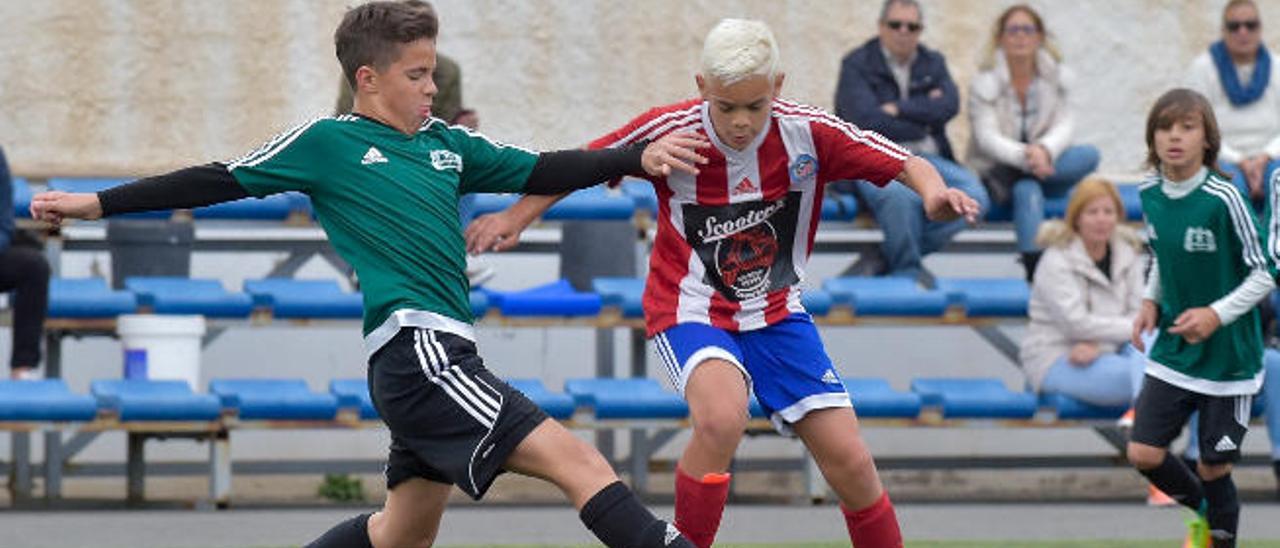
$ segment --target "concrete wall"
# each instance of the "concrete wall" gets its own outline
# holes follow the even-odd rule
[[[339,76],[330,36],[349,0],[51,0],[39,3],[0,1],[0,18],[6,23],[0,46],[0,141],[19,175],[138,175],[239,155],[280,130],[332,108]],[[768,20],[781,42],[789,97],[830,108],[841,56],[873,34],[880,1],[657,0],[642,2],[591,0],[436,0],[443,22],[439,49],[462,63],[466,104],[479,110],[483,129],[496,138],[537,147],[572,147],[619,125],[646,108],[693,95],[692,75],[703,35],[720,17],[744,16]],[[1101,146],[1106,172],[1134,172],[1143,158],[1141,125],[1147,108],[1161,91],[1179,82],[1191,59],[1216,37],[1223,0],[1036,0],[1052,34],[1083,83],[1077,93],[1080,139]],[[964,89],[987,43],[994,18],[1010,1],[923,0],[927,26],[923,40],[948,55],[954,76]],[[948,129],[962,148],[968,131],[963,113]],[[1280,1],[1261,0],[1264,22],[1280,14]]]

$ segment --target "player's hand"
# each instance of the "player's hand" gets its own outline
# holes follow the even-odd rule
[[[1143,340],[1143,335],[1149,333],[1155,329],[1159,314],[1158,307],[1153,300],[1143,300],[1138,314],[1135,318],[1130,342],[1135,348],[1141,352],[1145,352],[1146,350]]]
[[[1068,354],[1068,359],[1071,364],[1078,367],[1083,367],[1092,364],[1098,357],[1100,353],[1097,343],[1091,342],[1079,342],[1072,345]]]
[[[1218,314],[1208,307],[1199,307],[1186,310],[1176,318],[1173,325],[1169,329],[1170,333],[1183,336],[1190,344],[1198,344],[1205,341],[1221,324]]]
[[[504,211],[480,216],[475,219],[469,224],[464,233],[468,254],[477,255],[486,252],[497,252],[510,250],[518,244],[520,235],[527,225],[520,222]]]
[[[673,169],[682,171],[694,175],[699,174],[696,166],[707,162],[706,158],[698,153],[697,150],[709,146],[709,142],[705,136],[694,132],[681,132],[666,135],[646,146],[642,156],[642,165],[646,173],[655,176],[669,176]]]
[[[978,203],[972,198],[959,189],[947,188],[942,192],[930,195],[925,201],[926,217],[932,221],[946,221],[962,217],[970,224],[975,224],[980,210]]]
[[[102,216],[101,205],[96,194],[92,193],[70,193],[58,191],[41,192],[34,196],[31,203],[30,210],[33,219],[45,221],[55,226],[59,226],[64,219],[84,219],[88,220],[97,219]]]

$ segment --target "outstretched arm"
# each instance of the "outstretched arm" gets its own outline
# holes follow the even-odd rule
[[[55,191],[38,194],[32,199],[31,210],[33,218],[57,225],[65,218],[92,219],[120,214],[154,210],[199,207],[249,197],[249,193],[240,185],[223,164],[213,163],[186,168],[162,175],[140,179],[128,184],[94,193],[71,193]]]
[[[709,144],[705,137],[696,133],[677,133],[665,136],[651,143],[643,142],[620,148],[589,150],[568,150],[540,154],[538,159],[525,185],[526,195],[510,208],[504,211],[479,217],[467,227],[465,234],[468,253],[475,254],[491,251],[503,251],[516,247],[521,231],[571,191],[623,176],[644,173],[654,176],[668,176],[674,169],[697,175],[697,165],[707,162],[696,150]]]
[[[921,196],[929,220],[942,221],[963,217],[970,223],[976,223],[979,207],[976,201],[958,189],[947,187],[934,167],[925,160],[913,155],[905,161],[902,173],[897,178]]]
[[[675,169],[697,175],[697,166],[708,161],[696,151],[709,145],[709,141],[702,135],[690,132],[668,134],[653,142],[641,142],[627,147],[592,150],[571,149],[540,154],[524,186],[524,193],[543,195],[560,194],[596,185],[603,181],[644,173],[654,176],[669,176]]]

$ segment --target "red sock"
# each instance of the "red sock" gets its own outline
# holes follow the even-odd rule
[[[709,473],[700,480],[693,478],[677,466],[676,470],[675,515],[674,521],[678,530],[694,544],[700,548],[710,548],[718,530],[729,491],[730,474]]]
[[[891,502],[886,492],[870,506],[853,512],[842,504],[841,506],[852,543],[855,548],[902,548],[903,542],[898,522]]]

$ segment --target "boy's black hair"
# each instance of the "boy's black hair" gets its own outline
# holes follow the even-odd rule
[[[355,73],[362,66],[370,66],[378,70],[383,70],[398,58],[400,46],[422,39],[436,40],[439,25],[434,9],[424,2],[408,2],[374,1],[348,10],[335,32],[334,38],[336,53],[348,83],[355,89]]]

